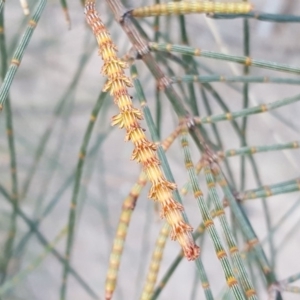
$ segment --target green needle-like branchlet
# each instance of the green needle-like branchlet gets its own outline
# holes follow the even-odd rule
[[[256,106],[248,108],[243,109],[235,112],[231,112],[209,116],[198,118],[196,116],[195,121],[200,124],[213,123],[218,122],[226,120],[229,121],[237,118],[244,117],[255,114],[262,113],[275,109],[300,101],[300,95],[296,95],[296,96],[272,102],[272,103],[263,104]]]
[[[223,151],[218,152],[219,157],[225,157],[223,156],[229,157],[241,155],[252,155],[257,153],[261,153],[273,151],[277,151],[291,149],[299,149],[300,147],[300,141],[294,141],[289,143],[279,144],[268,145],[258,146],[250,146],[242,147],[238,149],[233,149],[227,150],[223,152]]]
[[[244,292],[248,299],[258,299],[252,283],[246,271],[244,264],[244,262],[241,257],[234,237],[233,236],[225,215],[224,209],[218,194],[216,188],[213,176],[209,165],[206,165],[204,170],[206,181],[207,186],[209,190],[209,195],[213,201],[216,213],[220,220],[224,233],[228,248],[229,248],[230,255],[234,265],[237,271],[238,277]]]
[[[242,56],[237,56],[215,52],[183,45],[170,44],[160,43],[156,43],[150,42],[148,45],[151,50],[154,51],[173,52],[188,55],[203,57],[225,61],[233,62],[245,65],[250,67],[250,66],[268,69],[276,71],[287,72],[298,74],[300,74],[300,67],[295,67],[282,64],[279,64],[267,61],[257,60],[250,57]]]
[[[7,96],[7,104],[5,107],[6,129],[7,139],[8,143],[10,164],[11,184],[11,198],[13,201],[13,210],[11,214],[10,222],[9,226],[9,230],[6,241],[4,247],[4,255],[0,264],[0,273],[1,271],[0,283],[4,283],[7,273],[7,271],[12,255],[14,243],[17,232],[17,212],[19,205],[19,195],[17,167],[17,160],[16,153],[14,132],[13,127],[13,117],[11,105],[11,99]],[[1,71],[1,79],[4,80],[5,75],[7,71],[7,54],[5,38],[4,25],[4,15],[3,11],[0,11],[0,43]]]
[[[205,227],[209,234],[213,243],[216,254],[221,264],[227,284],[231,290],[236,299],[245,299],[238,282],[234,274],[233,270],[231,266],[226,252],[223,246],[219,235],[214,224],[214,222],[206,204],[204,199],[203,194],[199,186],[197,177],[192,160],[189,148],[187,137],[187,134],[184,130],[182,133],[181,142],[183,150],[184,156],[184,160],[191,184],[193,192],[198,204],[202,217]],[[253,296],[252,291],[255,293],[249,284],[249,291],[251,290],[251,296]],[[220,214],[225,213],[221,206]]]
[[[46,257],[53,249],[62,238],[66,235],[67,231],[67,227],[64,227],[57,235],[52,242],[47,245],[45,245],[45,250],[33,260],[31,264],[7,281],[5,284],[0,287],[0,294],[1,296],[5,294],[8,291],[13,288],[17,285],[28,276],[28,274],[36,269],[43,261]]]
[[[241,83],[252,83],[277,84],[300,85],[300,78],[281,78],[266,76],[245,76],[247,75],[242,76],[216,75],[218,74],[212,75],[193,75],[185,74],[187,75],[171,77],[173,83],[189,83],[193,82],[194,83],[210,83],[215,82],[226,83],[230,82]]]
[[[239,200],[243,201],[251,199],[255,199],[259,198],[268,197],[276,195],[288,193],[298,191],[300,190],[300,178],[297,178],[297,179],[279,183],[277,184],[260,187],[252,190],[248,190],[243,192],[238,196]]]
[[[28,46],[29,42],[34,31],[45,7],[47,0],[40,0],[36,5],[35,9],[27,27],[20,41],[18,46],[14,53],[9,67],[4,80],[0,88],[0,108],[6,100],[13,80],[21,61],[27,46]]]
[[[38,240],[42,245],[42,246],[47,247],[50,243],[44,236],[36,227],[34,222],[25,214],[21,208],[18,208],[17,211],[18,216],[23,220],[28,227],[30,229],[34,232]],[[89,285],[88,283],[84,281],[81,277],[73,268],[74,267],[69,266],[69,271],[74,278],[86,291],[93,299],[97,299],[96,293],[93,290]],[[3,198],[7,201],[12,205],[13,205],[13,201],[5,189],[0,185],[0,192],[3,196]],[[52,248],[51,251],[54,256],[60,261],[60,263],[64,264],[67,262],[66,261],[58,251],[54,248]]]
[[[66,295],[68,274],[69,274],[70,260],[71,253],[73,245],[76,220],[77,199],[81,184],[81,178],[88,146],[92,133],[98,114],[107,95],[105,92],[101,92],[91,113],[90,119],[80,148],[78,161],[76,171],[75,183],[74,186],[73,193],[70,205],[69,213],[68,230],[66,247],[65,252],[65,262],[63,272],[63,277],[61,289],[61,300],[65,299]]]
[[[212,17],[216,19],[227,19],[244,18],[253,19],[263,21],[273,22],[286,23],[296,23],[300,22],[300,16],[294,15],[275,14],[265,13],[263,12],[256,11],[246,14],[215,14],[210,17]]]
[[[274,273],[271,268],[264,252],[250,223],[242,209],[237,202],[236,198],[234,197],[230,188],[228,185],[227,181],[221,171],[219,167],[215,163],[213,166],[212,172],[217,182],[221,187],[228,202],[230,207],[234,214],[240,227],[246,238],[249,245],[254,251],[260,264],[263,273],[267,281],[270,286],[277,281]]]

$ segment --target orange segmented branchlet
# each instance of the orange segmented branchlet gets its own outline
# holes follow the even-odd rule
[[[157,146],[148,140],[139,122],[144,116],[140,110],[133,107],[132,100],[128,93],[127,88],[132,86],[131,80],[125,75],[124,70],[127,66],[125,62],[121,61],[116,54],[117,49],[104,25],[100,19],[95,9],[95,5],[94,1],[86,1],[85,11],[87,22],[91,27],[99,45],[99,53],[105,63],[102,69],[102,74],[107,76],[108,80],[104,88],[105,91],[109,91],[120,111],[120,113],[112,118],[112,125],[117,125],[121,128],[125,128],[126,132],[125,141],[132,141],[134,148],[131,159],[141,163],[148,179],[152,184],[148,197],[159,201],[162,207],[162,217],[165,217],[171,228],[171,238],[179,242],[187,259],[192,260],[196,259],[199,254],[199,247],[195,245],[191,232],[193,228],[185,222],[181,212],[184,207],[173,199],[172,192],[176,189],[176,185],[166,179],[160,167],[160,162],[156,152]]]
[[[127,233],[127,230],[131,220],[132,213],[137,201],[141,191],[147,182],[147,178],[145,172],[141,172],[141,173],[137,181],[132,188],[129,194],[126,198],[123,203],[121,215],[119,219],[119,222],[113,243],[113,246],[110,254],[108,271],[107,271],[105,287],[105,299],[111,299],[115,289],[116,285],[119,267]],[[164,151],[167,151],[170,146],[181,131],[181,127],[179,126],[173,133],[162,142],[161,145]],[[161,252],[164,245],[163,240],[167,234],[165,230],[161,230],[160,236],[156,245],[156,250],[159,246]],[[151,274],[147,278],[153,279],[150,284],[156,282],[153,282],[155,276],[153,266],[150,270]],[[159,259],[158,255],[153,255],[153,261],[155,258],[155,262],[152,262],[152,266],[154,264],[159,265]],[[148,283],[147,287],[146,285],[147,290],[151,289]],[[167,232],[169,233],[169,228]],[[159,250],[155,251],[158,252]]]
[[[151,16],[172,15],[186,14],[195,13],[212,13],[235,14],[242,14],[249,13],[252,9],[252,5],[247,2],[237,2],[227,3],[208,1],[201,1],[184,1],[163,3],[137,8],[132,10],[131,13],[134,17],[147,17]]]

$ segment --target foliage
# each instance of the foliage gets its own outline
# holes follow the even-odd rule
[[[108,0],[104,1],[60,1],[61,8],[57,2],[37,1],[20,1],[21,7],[11,1],[0,0],[0,30],[1,72],[0,103],[3,109],[0,115],[1,134],[0,139],[1,174],[0,185],[1,214],[0,299],[57,299],[59,293],[61,299],[203,299],[265,299],[297,299],[300,289],[296,282],[300,277],[297,255],[299,248],[299,151],[300,145],[298,116],[300,95],[298,90],[300,69],[296,41],[292,32],[297,32],[300,19],[292,10],[300,10],[299,4],[276,1],[235,1],[185,1],[165,2]],[[114,130],[112,123],[123,130]]]

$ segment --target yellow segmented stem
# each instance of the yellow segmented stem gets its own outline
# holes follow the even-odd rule
[[[169,234],[170,230],[170,227],[166,222],[161,229],[158,237],[156,243],[155,248],[153,252],[149,268],[146,280],[141,297],[139,298],[142,300],[147,300],[151,299],[156,281],[157,281],[157,277],[159,270],[163,254],[163,250],[165,246],[167,238]]]
[[[174,140],[178,137],[181,132],[182,128],[182,126],[178,126],[167,138],[162,141],[161,146],[164,151],[165,151],[170,147]]]
[[[249,13],[252,9],[252,4],[245,2],[235,3],[237,2],[228,3],[208,1],[181,1],[179,2],[174,2],[162,3],[133,9],[131,13],[134,17],[162,16],[163,15],[174,15],[196,13],[211,13],[234,14],[242,14]]]
[[[127,235],[127,231],[136,202],[142,189],[145,185],[147,181],[146,175],[143,171],[139,177],[136,183],[131,190],[128,196],[123,203],[122,210],[113,245],[109,261],[109,265],[106,277],[105,290],[105,299],[111,299],[113,293],[115,289],[117,278],[121,257],[123,251],[125,240]]]
[[[131,97],[129,96],[127,88],[132,86],[132,82],[125,74],[124,69],[128,67],[125,62],[121,61],[116,54],[117,49],[112,40],[105,26],[100,19],[98,14],[95,9],[95,5],[94,1],[87,1],[85,5],[85,12],[87,22],[91,27],[99,45],[99,53],[104,62],[102,70],[102,74],[108,77],[107,82],[104,87],[104,91],[109,91],[119,109],[120,113],[112,118],[112,125],[117,125],[121,128],[125,128],[126,132],[125,141],[132,141],[134,148],[131,159],[140,162],[148,179],[152,184],[148,197],[159,201],[162,207],[161,215],[166,219],[171,228],[171,238],[179,242],[187,259],[194,260],[198,257],[200,250],[195,244],[191,233],[192,227],[186,223],[181,212],[184,206],[174,200],[172,193],[176,188],[176,184],[168,181],[165,177],[160,167],[160,161],[156,152],[157,146],[148,140],[139,122],[144,117],[140,110],[133,107]]]

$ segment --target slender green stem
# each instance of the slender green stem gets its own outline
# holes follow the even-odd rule
[[[199,116],[199,111],[196,99],[197,99],[193,83],[189,83],[188,86],[189,96],[188,101],[190,105],[193,115],[198,116]],[[180,25],[181,37],[181,43],[185,45],[189,44],[188,34],[187,34],[185,17],[184,15],[180,15],[179,17],[178,15]],[[185,55],[182,55],[182,59],[185,66],[185,72],[189,72],[192,67],[193,71],[197,70],[196,69],[195,64],[193,57]]]
[[[216,19],[229,19],[242,18],[255,19],[261,21],[276,22],[283,23],[287,23],[296,22],[296,23],[300,22],[300,16],[290,15],[276,14],[272,14],[256,11],[254,11],[247,14],[215,14],[210,17],[212,17]]]
[[[192,186],[193,192],[198,204],[204,224],[212,240],[217,257],[219,260],[222,267],[227,284],[236,299],[245,299],[244,295],[241,290],[238,282],[235,277],[233,270],[231,266],[226,252],[223,246],[219,235],[215,227],[212,217],[204,200],[203,194],[199,186],[198,181],[190,153],[189,146],[186,133],[182,132],[181,142],[184,154],[184,160],[185,164]],[[222,207],[221,209],[221,213],[225,213]]]
[[[208,75],[199,75],[185,74],[187,75],[171,77],[172,83],[177,84],[175,83],[180,83],[184,82],[189,83],[189,82],[200,83],[209,83],[214,82],[227,83],[231,82],[242,83],[262,83],[269,84],[274,83],[278,84],[299,85],[300,83],[300,79],[296,78],[284,78],[265,76],[252,76],[248,75],[240,76],[231,76],[214,74]]]
[[[13,210],[11,216],[8,235],[4,247],[4,257],[0,264],[0,269],[1,275],[0,282],[1,284],[5,281],[7,270],[10,260],[12,256],[12,251],[15,238],[17,230],[17,212],[19,204],[18,180],[17,171],[17,164],[15,144],[13,126],[13,117],[10,99],[8,95],[7,100],[7,105],[5,106],[6,128],[10,159],[11,189],[11,199],[13,199]],[[7,69],[7,55],[5,39],[4,24],[4,14],[2,9],[0,12],[0,30],[1,67],[1,79],[4,80]]]
[[[65,180],[45,207],[43,212],[40,217],[36,220],[32,222],[32,225],[29,230],[19,242],[16,247],[15,255],[18,255],[28,242],[30,238],[36,231],[39,227],[42,221],[46,219],[46,218],[53,210],[62,198],[62,197],[74,180],[75,175],[75,169]],[[95,158],[95,156],[98,152],[100,147],[108,135],[108,133],[103,134],[99,134],[97,142],[92,148],[87,155],[87,160],[93,161]]]
[[[297,234],[299,229],[300,224],[300,220],[298,219],[293,225],[291,229],[289,230],[288,231],[280,242],[280,245],[274,250],[276,250],[275,254],[277,255],[281,250],[281,253],[288,244],[289,246],[289,239],[294,236],[296,232]]]
[[[27,216],[20,208],[17,209],[17,213],[26,224],[30,230],[34,231],[34,232],[39,242],[45,247],[50,243],[43,235],[42,233],[35,228],[35,224]],[[97,295],[93,290],[81,277],[71,266],[69,268],[70,272],[74,278],[84,289],[93,299],[98,299]],[[4,188],[0,185],[0,192],[3,196],[5,200],[7,200],[12,206],[13,204],[13,200]],[[51,251],[54,256],[63,264],[66,264],[65,260],[58,251],[54,248]]]
[[[225,196],[229,203],[231,209],[235,215],[236,219],[249,244],[253,249],[257,257],[264,275],[266,279],[269,286],[277,282],[275,275],[270,266],[266,256],[263,249],[260,244],[254,231],[248,219],[241,206],[237,202],[225,178],[220,169],[216,164],[212,168],[214,177],[223,190]],[[277,300],[282,299],[280,293],[278,293]]]
[[[244,56],[249,57],[250,55],[250,38],[249,27],[249,23],[247,19],[243,19],[243,27],[244,35],[243,33]],[[245,157],[241,157],[241,164],[240,175],[241,179],[240,190],[244,190],[246,179],[246,174]],[[247,108],[249,104],[249,85],[248,83],[244,83],[243,88],[243,109]],[[246,130],[247,128],[247,117],[242,119],[242,124],[241,129],[242,137],[241,146],[246,146],[247,144]],[[250,70],[249,71],[249,66],[244,66],[244,70],[243,71],[244,75],[248,75]],[[243,0],[246,1],[248,0]]]
[[[224,151],[224,152],[220,151],[218,154],[222,157],[230,157],[240,155],[252,155],[257,153],[261,153],[273,151],[278,151],[290,149],[299,149],[300,147],[300,141],[294,141],[288,143],[278,144],[259,146],[250,146],[242,147],[238,149],[232,149]]]
[[[183,45],[168,44],[162,43],[158,43],[150,42],[148,45],[151,51],[175,52],[186,55],[199,56],[214,59],[233,62],[241,64],[248,66],[252,66],[276,71],[287,72],[298,74],[300,74],[300,67],[295,67],[282,64],[278,64],[273,62],[266,61],[253,59],[249,57],[225,54],[206,50]]]
[[[40,0],[36,5],[34,12],[31,19],[17,48],[13,55],[11,62],[3,82],[0,88],[0,108],[7,99],[8,94],[13,80],[18,68],[20,64],[25,51],[28,44],[40,18],[47,2],[47,0]]]
[[[263,104],[244,109],[234,112],[230,112],[222,114],[213,115],[200,118],[195,118],[196,122],[202,124],[209,123],[213,123],[228,120],[232,120],[237,118],[249,116],[249,115],[261,113],[276,109],[296,102],[300,101],[300,95],[296,95],[296,96],[288,98],[285,98],[281,100],[275,101],[273,103]]]
[[[202,86],[201,88],[201,93],[207,113],[211,116],[212,112],[211,106],[208,100],[205,89]],[[219,149],[224,149],[220,134],[219,133],[216,124],[213,123],[212,126],[213,131],[215,138],[217,142],[217,145]],[[230,182],[235,186],[234,179],[234,177],[228,161],[226,158],[224,162],[225,164],[226,170],[228,174]]]
[[[269,210],[269,205],[264,197],[260,200],[262,201],[263,210],[266,223],[268,232],[272,233],[271,232],[271,218]],[[275,259],[275,249],[273,236],[274,235],[270,234],[268,239],[269,243],[270,253],[271,253],[270,266],[273,270],[274,269]],[[255,161],[253,156],[250,156],[250,161],[255,177],[257,185],[261,186],[262,184],[262,180],[261,180],[257,165]]]
[[[249,58],[250,55],[250,43],[249,22],[247,19],[243,19],[244,31],[244,55]],[[268,204],[265,198],[262,198],[262,204],[268,232],[271,232],[271,218]],[[240,190],[245,190],[246,174],[245,158],[243,155],[241,158],[241,185]],[[270,264],[273,270],[275,266],[275,255],[273,235],[270,233],[269,240],[269,246],[271,255]],[[249,84],[244,82],[243,91],[243,108],[247,108],[249,104]],[[249,158],[254,172],[257,184],[261,185],[261,181],[260,176],[257,165],[251,154]],[[242,119],[242,129],[243,137],[242,141],[241,146],[247,146],[246,128],[247,130],[247,117]],[[244,66],[244,75],[248,75],[250,70],[249,71],[249,66]]]
[[[57,235],[52,242],[47,245],[45,245],[45,248],[43,252],[35,259],[24,269],[14,276],[2,286],[0,288],[0,296],[4,295],[6,292],[13,288],[20,283],[27,277],[29,273],[36,269],[53,249],[61,239],[65,236],[67,231],[67,227],[65,226]]]
[[[267,241],[269,240],[269,235],[274,235],[277,230],[279,230],[282,225],[285,221],[289,220],[289,219],[293,213],[297,212],[296,207],[297,209],[300,204],[299,198],[277,222],[275,226],[273,226],[270,232],[269,231],[267,235],[265,238],[261,239],[261,243],[262,245]]]
[[[298,191],[300,190],[300,180],[299,178],[297,179],[288,181],[277,184],[266,186],[260,187],[256,189],[250,190],[245,191],[238,196],[238,198],[242,201],[248,200],[249,199],[253,199],[272,196],[282,194]]]
[[[67,281],[69,272],[71,255],[72,247],[73,247],[75,227],[76,219],[77,199],[81,184],[81,177],[84,165],[87,149],[92,133],[98,114],[107,95],[107,93],[101,92],[91,113],[90,120],[85,133],[82,144],[80,149],[78,162],[77,164],[75,181],[72,198],[69,211],[68,232],[67,236],[67,240],[65,252],[65,262],[63,270],[62,283],[61,288],[60,299],[63,300],[66,298],[67,286]]]
[[[209,91],[214,98],[221,107],[224,112],[226,113],[230,113],[230,111],[226,103],[225,102],[216,90],[208,83],[202,83],[203,87],[208,91]],[[231,124],[236,133],[241,141],[243,141],[244,137],[243,133],[240,128],[240,127],[237,122],[238,121],[232,120],[231,119]]]
[[[224,209],[216,189],[215,182],[211,170],[209,166],[205,166],[204,171],[207,185],[209,190],[209,194],[214,204],[216,215],[219,217],[224,234],[231,258],[239,276],[239,279],[243,288],[243,290],[247,296],[248,299],[258,299],[253,285],[246,271],[244,264],[244,262],[241,257],[234,237],[233,236],[230,228],[226,218]]]
[[[54,129],[54,124],[57,120],[64,110],[64,108],[68,101],[69,100],[73,101],[74,97],[72,97],[76,91],[76,87],[83,73],[84,69],[88,62],[91,54],[95,47],[94,46],[86,48],[86,41],[84,41],[85,47],[86,49],[81,56],[79,60],[78,66],[71,81],[66,90],[55,106],[51,119],[44,132],[42,136],[34,154],[34,158],[32,164],[28,169],[28,172],[24,181],[21,193],[21,197],[22,199],[26,197],[34,176],[36,172],[38,166],[44,153],[48,143],[51,135]]]

